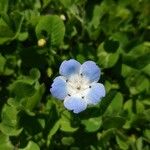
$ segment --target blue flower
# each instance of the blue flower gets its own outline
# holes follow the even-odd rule
[[[95,62],[91,61],[87,61],[82,64],[82,65],[77,61],[73,59],[71,59],[67,61],[63,61],[61,65],[59,70],[60,76],[56,77],[53,82],[51,87],[50,90],[53,96],[61,100],[64,100],[64,106],[69,110],[73,110],[74,113],[79,113],[87,108],[88,105],[94,104],[94,105],[98,103],[105,95],[105,89],[103,84],[99,83],[97,83],[100,77],[101,72],[99,67],[97,66]]]

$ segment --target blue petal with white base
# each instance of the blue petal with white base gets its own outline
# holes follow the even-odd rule
[[[101,71],[100,72],[100,68],[96,65],[96,63],[92,61],[87,61],[81,65],[80,73],[84,76],[88,78],[91,82],[95,82],[93,81],[97,82],[99,80]]]
[[[67,91],[66,80],[61,76],[59,76],[55,78],[51,88],[50,91],[54,97],[59,98],[57,99],[63,100],[67,95]]]
[[[104,97],[106,93],[105,90],[104,85],[100,83],[93,83],[92,82],[91,87],[88,93],[87,94],[86,98],[88,102],[88,104],[97,104],[102,98],[103,97]]]
[[[72,96],[70,97],[66,97],[66,99],[64,101],[64,106],[69,110],[73,110],[74,113],[79,113],[84,110],[86,109],[87,105],[86,101],[79,97]]]
[[[71,59],[67,61],[63,61],[60,67],[59,72],[62,76],[68,77],[73,74],[79,73],[80,68],[81,64],[77,61],[73,59]]]

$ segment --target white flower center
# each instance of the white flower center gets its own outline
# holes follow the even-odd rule
[[[70,96],[75,94],[79,94],[82,98],[83,96],[85,91],[90,88],[90,83],[88,79],[82,76],[82,74],[74,74],[76,75],[72,75],[67,81],[67,87],[68,95]]]

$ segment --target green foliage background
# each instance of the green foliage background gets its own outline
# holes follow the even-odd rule
[[[150,76],[150,0],[23,0],[0,0],[0,117],[0,150],[46,150],[50,149],[89,150],[150,150],[150,84],[149,80]],[[49,91],[50,86],[53,80],[58,74],[59,67],[62,61],[70,58],[74,58],[82,63],[87,60],[93,60],[99,65],[102,70],[102,74],[100,82],[104,83],[107,91],[107,96],[97,106],[91,107],[77,115],[64,109],[63,103],[52,97]],[[42,41],[39,39],[44,39],[46,43],[37,44]],[[63,14],[66,20],[61,19]]]

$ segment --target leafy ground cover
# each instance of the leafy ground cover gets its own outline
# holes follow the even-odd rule
[[[0,0],[0,117],[0,150],[10,150],[14,149],[23,150],[46,150],[50,149],[91,150],[149,150],[150,148],[150,64],[150,0],[56,0]],[[102,73],[100,81],[105,85],[107,93],[105,98],[96,106],[92,106],[80,114],[74,114],[64,108],[62,102],[52,97],[49,90],[53,80],[58,74],[59,67],[62,61],[73,58],[82,63],[87,60],[93,60],[100,66]]]

